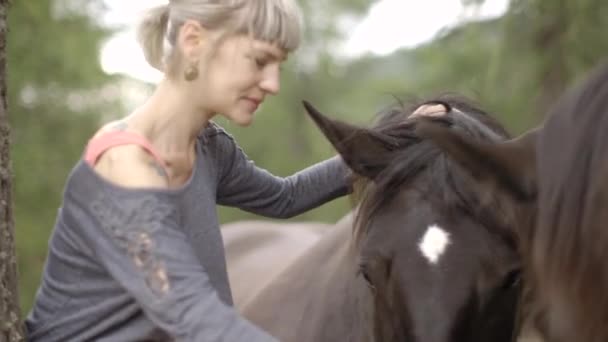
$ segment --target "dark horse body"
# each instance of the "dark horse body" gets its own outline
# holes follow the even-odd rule
[[[307,104],[310,115],[359,178],[360,197],[354,221],[346,219],[323,236],[319,242],[301,256],[242,310],[246,317],[283,341],[397,341],[424,342],[471,341],[512,341],[519,292],[518,280],[519,261],[512,234],[492,213],[497,211],[497,203],[491,198],[482,198],[470,189],[474,179],[451,161],[431,142],[421,140],[414,133],[419,118],[410,116],[411,110],[396,110],[385,115],[373,129],[360,128],[328,119]],[[446,112],[441,115],[445,122],[467,135],[483,141],[502,142],[507,134],[497,122],[464,102],[446,100],[439,103]]]
[[[501,195],[510,208],[522,214],[511,220],[510,224],[517,229],[524,261],[526,280],[532,294],[530,312],[545,340],[559,342],[575,341],[596,342],[608,341],[608,231],[606,226],[608,222],[608,63],[590,73],[588,77],[567,92],[554,106],[542,126],[511,141],[500,143],[480,143],[458,133],[430,123],[422,124],[418,130],[419,134],[431,138],[456,161],[477,176],[478,186]]]

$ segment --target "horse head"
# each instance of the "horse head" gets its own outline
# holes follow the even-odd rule
[[[448,156],[452,151],[447,152],[417,132],[418,126],[430,120],[467,142],[483,142],[502,143],[509,137],[500,124],[482,111],[465,101],[446,98],[423,103],[422,107],[440,109],[432,112],[399,108],[388,112],[371,128],[363,128],[329,118],[305,102],[307,112],[355,174],[359,202],[355,225],[354,253],[358,266],[356,281],[367,284],[365,296],[370,296],[371,309],[370,322],[361,322],[371,328],[376,341],[512,341],[520,289],[519,282],[520,260],[517,252],[516,235],[507,223],[512,214],[503,211],[503,200],[484,192],[477,179]]]

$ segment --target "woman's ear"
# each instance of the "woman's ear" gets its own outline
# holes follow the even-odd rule
[[[183,57],[188,61],[196,61],[200,60],[201,55],[206,38],[208,38],[208,30],[203,27],[199,22],[190,19],[185,21],[183,25],[180,27],[177,40],[180,51]]]

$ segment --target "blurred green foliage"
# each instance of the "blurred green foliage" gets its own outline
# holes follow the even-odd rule
[[[12,160],[13,172],[15,229],[20,280],[19,284],[22,308],[24,315],[30,309],[39,280],[42,266],[46,254],[48,238],[60,203],[63,185],[67,175],[79,156],[87,139],[95,131],[101,113],[120,109],[119,102],[110,96],[105,96],[113,78],[105,74],[100,67],[98,55],[102,41],[112,34],[111,30],[98,25],[95,18],[104,10],[101,2],[90,2],[84,5],[78,1],[37,0],[33,1],[13,1],[9,11],[8,60],[9,115],[12,128]]]
[[[360,0],[302,0],[307,26],[305,45],[284,66],[281,94],[264,104],[250,128],[239,128],[219,118],[219,123],[229,130],[256,164],[278,175],[286,176],[336,154],[304,113],[300,100],[308,100],[328,115],[362,125],[368,125],[379,110],[395,102],[395,97],[404,99],[430,96],[446,92],[457,92],[471,97],[496,116],[515,134],[539,123],[556,95],[586,72],[606,55],[608,41],[603,36],[608,27],[608,2],[601,0],[513,0],[506,17],[462,25],[444,31],[431,42],[382,57],[368,55],[352,60],[339,59],[330,53],[343,36],[337,18],[346,17],[354,20],[362,16],[373,2]],[[126,114],[133,108],[122,101],[126,78],[104,74],[99,65],[99,48],[113,31],[97,22],[105,10],[101,0],[80,1],[66,0],[37,0],[33,1],[14,1],[9,13],[9,108],[13,130],[14,201],[22,309],[25,314],[30,309],[47,249],[47,243],[60,201],[65,179],[81,153],[88,138],[102,120]],[[349,198],[342,198],[293,219],[335,222],[350,209]],[[224,222],[258,217],[233,208],[219,208],[220,220]],[[474,6],[484,0],[461,0]]]

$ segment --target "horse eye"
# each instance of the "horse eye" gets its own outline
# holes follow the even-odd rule
[[[372,282],[369,276],[366,272],[361,272],[362,275],[366,282],[370,285],[372,285]]]
[[[504,290],[515,286],[520,282],[521,276],[521,270],[517,269],[518,270],[514,270],[510,271],[504,279],[503,286]]]
[[[368,287],[369,287],[374,293],[376,289],[372,282],[370,277],[366,269],[365,265],[360,265],[359,267],[358,274],[362,276],[364,279]]]

